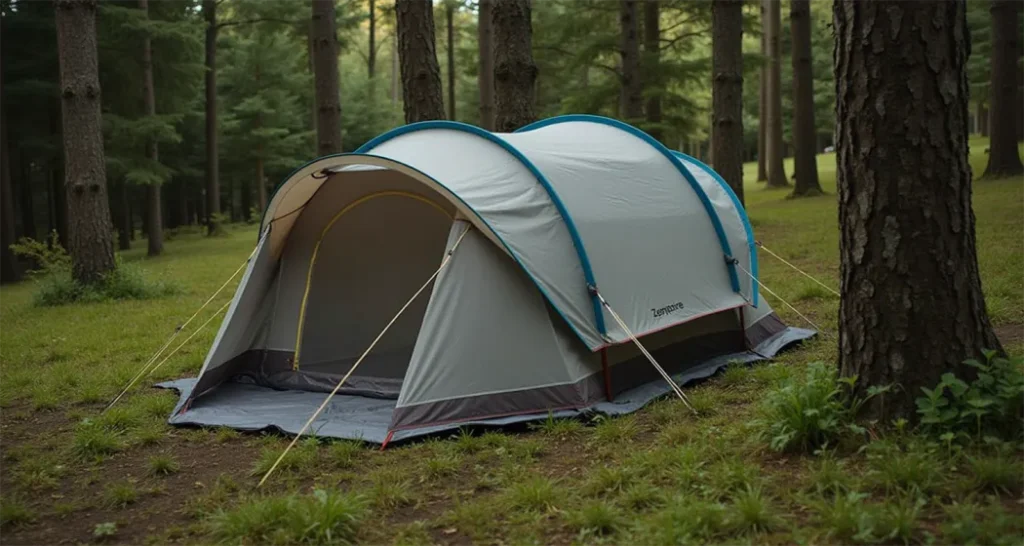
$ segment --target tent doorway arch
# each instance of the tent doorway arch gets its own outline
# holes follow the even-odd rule
[[[305,288],[298,318],[293,370],[312,381],[333,384],[350,369],[357,358],[399,306],[418,288],[422,278],[430,274],[442,257],[453,219],[452,212],[425,195],[389,189],[362,196],[342,206],[323,226],[307,265]],[[360,367],[358,374],[349,381],[348,392],[381,397],[398,397],[401,386],[429,299],[429,292],[414,303],[381,341],[378,349]]]

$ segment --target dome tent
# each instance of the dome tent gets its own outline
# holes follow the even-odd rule
[[[405,125],[375,138],[353,153],[318,158],[292,173],[276,190],[262,221],[259,242],[197,379],[167,384],[183,392],[170,423],[232,426],[243,429],[277,428],[296,433],[380,331],[453,248],[449,265],[398,320],[313,425],[316,434],[383,442],[473,423],[499,424],[590,411],[613,414],[633,411],[669,389],[598,301],[600,294],[678,381],[709,375],[729,361],[768,358],[787,344],[813,335],[812,331],[786,327],[758,295],[755,240],[744,210],[722,179],[701,162],[668,149],[644,133],[622,122],[595,116],[563,116],[545,120],[506,135],[444,120]]]

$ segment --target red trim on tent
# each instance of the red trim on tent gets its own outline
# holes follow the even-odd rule
[[[383,451],[386,447],[390,441],[391,441],[395,431],[393,430],[389,430],[387,435],[385,439],[380,448],[380,451]]]
[[[611,384],[611,378],[610,369],[608,363],[607,352],[605,348],[600,349],[601,357],[601,362],[604,380],[605,393],[607,401],[611,402],[613,399]]]
[[[689,317],[681,321],[658,328],[646,331],[639,334],[635,334],[635,337],[639,339],[645,336],[675,327],[697,319],[711,315],[741,308],[749,304],[745,302],[738,305],[721,309],[710,311]],[[594,349],[592,352],[597,352],[613,346],[631,343],[631,340],[628,338],[622,341],[606,343]]]

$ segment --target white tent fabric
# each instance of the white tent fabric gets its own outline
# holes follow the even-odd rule
[[[354,153],[322,157],[296,170],[277,189],[263,218],[258,246],[199,376],[181,408],[184,414],[211,397],[224,381],[320,393],[330,391],[380,329],[436,267],[456,236],[470,229],[450,263],[420,300],[416,301],[343,387],[342,395],[395,399],[388,431],[427,429],[450,423],[589,408],[655,378],[650,367],[597,302],[598,291],[659,359],[666,359],[671,373],[757,347],[775,349],[813,333],[785,327],[759,297],[756,282],[740,271],[758,272],[756,250],[747,215],[723,180],[700,161],[670,150],[632,126],[597,116],[566,116],[543,121],[511,134],[497,134],[455,122],[427,122],[401,127],[370,141]]]

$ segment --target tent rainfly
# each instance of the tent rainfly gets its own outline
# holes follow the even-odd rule
[[[757,255],[752,230],[744,210],[724,180],[700,161],[669,149],[633,126],[598,116],[572,115],[547,119],[505,135],[446,120],[416,123],[387,132],[353,152],[318,158],[295,171],[278,187],[263,217],[258,244],[198,377],[164,384],[182,391],[171,424],[223,425],[251,431],[271,427],[296,434],[390,319],[433,272],[458,239],[461,243],[432,285],[404,312],[313,423],[313,434],[383,443],[470,424],[503,424],[590,412],[618,414],[636,410],[669,388],[598,299],[602,297],[679,383],[708,375],[729,362],[769,358],[786,345],[813,335],[814,331],[786,327],[759,296]]]

